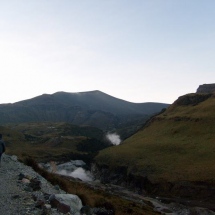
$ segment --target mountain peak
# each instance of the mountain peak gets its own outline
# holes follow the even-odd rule
[[[141,117],[144,119],[150,115],[161,111],[161,109],[166,108],[169,104],[152,103],[133,103],[122,100],[109,95],[98,90],[94,90],[92,91],[75,93],[63,92],[63,91],[52,94],[45,94],[26,100],[15,103],[11,106],[0,105],[0,124],[6,123],[33,122],[41,122],[45,121],[60,122],[69,122],[78,125],[88,125],[102,128],[104,129],[115,128],[123,123],[132,119],[139,119]]]
[[[53,95],[56,94],[89,94],[100,93],[104,93],[102,91],[96,90],[91,90],[93,91],[89,91],[77,92],[71,92],[59,91],[53,94]]]

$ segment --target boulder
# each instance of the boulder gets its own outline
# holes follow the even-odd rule
[[[56,195],[51,195],[49,199],[50,201],[51,206],[58,209],[58,211],[65,214],[69,212],[73,215],[77,215],[80,214],[80,211],[82,207],[82,203],[80,199],[77,195],[69,194],[54,194]]]
[[[23,178],[22,181],[22,183],[27,184],[31,183],[30,182],[30,180],[26,178]]]

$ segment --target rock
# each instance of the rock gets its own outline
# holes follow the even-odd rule
[[[49,200],[49,199],[51,195],[52,194],[45,193],[43,195],[45,200]]]
[[[37,201],[38,197],[39,196],[33,193],[32,195],[32,199],[35,201]]]
[[[51,209],[51,205],[49,204],[45,204],[43,207],[44,209],[49,210]]]
[[[9,158],[11,158],[11,160],[15,161],[19,160],[17,158],[17,156],[13,155]]]
[[[203,102],[208,99],[212,96],[214,95],[212,94],[189,94],[187,95],[181,96],[173,103],[173,107],[178,106],[180,106],[197,105],[202,102]]]
[[[61,204],[58,204],[57,208],[59,212],[66,214],[70,212],[71,208],[69,205],[63,203],[59,203]]]
[[[21,181],[23,182],[21,183],[28,184],[30,183],[30,180],[25,178],[24,177]]]
[[[204,85],[200,85],[197,90],[197,93],[215,93],[215,84],[202,84]]]
[[[18,176],[18,180],[21,180],[26,176],[22,173],[20,173]]]
[[[77,195],[67,194],[54,194],[56,195],[51,195],[49,201],[50,199],[50,202],[51,206],[57,208],[60,212],[64,213],[64,214],[69,212],[73,214],[80,214],[80,211],[82,207],[82,203],[80,199]]]
[[[31,187],[27,186],[25,188],[24,186],[24,190],[28,192],[33,192],[33,189]]]
[[[25,175],[25,178],[29,180],[33,179],[31,178],[33,177],[29,175]]]
[[[38,178],[34,178],[30,180],[30,184],[28,185],[34,190],[32,191],[37,191],[41,189],[41,184],[40,180],[36,179]]]
[[[60,190],[60,189],[59,185],[55,185],[54,187],[56,190]]]
[[[43,208],[43,207],[46,203],[44,199],[38,199],[35,205],[36,208]]]
[[[50,204],[46,204],[43,206],[43,210],[42,215],[47,215],[51,214],[51,205]]]

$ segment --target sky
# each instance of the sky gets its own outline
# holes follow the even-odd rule
[[[195,92],[200,84],[215,83],[215,0],[209,0],[70,0],[0,0],[0,73],[1,77],[0,92],[0,103],[11,103],[35,97],[46,93],[51,94],[59,91],[72,92],[80,92],[98,90],[118,98],[132,102],[153,102],[172,103],[181,95]]]

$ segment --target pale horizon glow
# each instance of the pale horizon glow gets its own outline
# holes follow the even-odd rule
[[[200,84],[215,83],[215,65],[214,61],[215,53],[215,1],[211,0],[206,1],[184,0],[110,0],[106,1],[96,0],[45,0],[41,1],[35,0],[10,0],[1,2],[0,13],[0,69],[1,73],[0,98],[0,103],[12,103],[45,94],[51,94],[59,91],[72,92],[72,93],[99,90],[112,96],[131,102],[153,102],[172,103],[181,95],[195,92]]]

